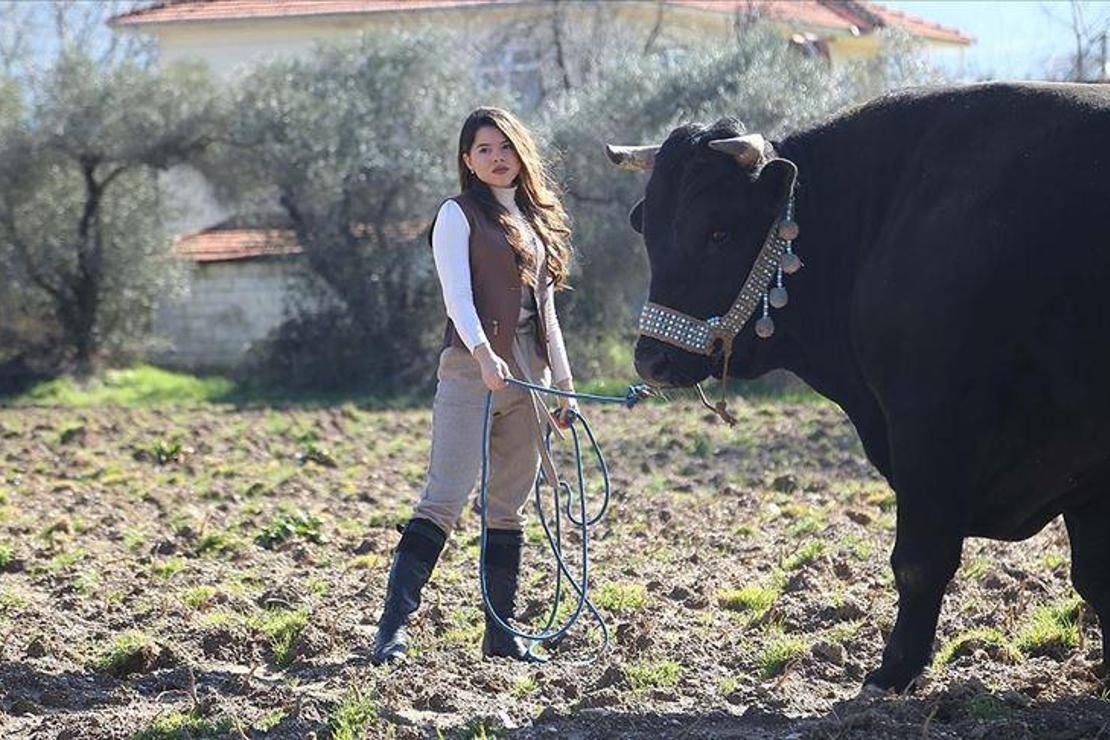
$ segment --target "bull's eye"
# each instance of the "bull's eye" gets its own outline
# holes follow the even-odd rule
[[[724,230],[716,230],[710,234],[710,242],[715,245],[723,244],[728,238],[728,232]]]

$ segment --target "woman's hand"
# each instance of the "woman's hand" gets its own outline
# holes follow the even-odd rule
[[[479,364],[483,381],[488,389],[492,391],[501,390],[508,385],[506,380],[512,377],[511,371],[507,363],[493,351],[488,343],[483,343],[474,348],[473,355]]]
[[[573,418],[578,412],[579,407],[576,399],[568,397],[558,396],[558,407],[555,417],[557,421],[562,428],[569,428]],[[570,392],[574,392],[573,380],[568,379],[555,385],[558,389]]]

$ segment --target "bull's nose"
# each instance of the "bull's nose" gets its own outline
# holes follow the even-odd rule
[[[634,364],[636,372],[645,382],[659,384],[666,382],[669,359],[667,355],[641,339],[636,346],[634,356]]]

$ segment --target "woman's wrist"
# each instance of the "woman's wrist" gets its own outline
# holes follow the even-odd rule
[[[493,352],[488,342],[482,342],[474,347],[471,351],[472,355],[480,362],[489,361],[493,360]]]
[[[557,389],[570,392],[574,392],[574,384],[572,378],[569,378],[554,382]]]

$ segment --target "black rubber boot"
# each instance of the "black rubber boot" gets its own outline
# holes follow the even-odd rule
[[[445,543],[446,535],[437,525],[426,519],[416,518],[410,520],[404,529],[391,566],[383,612],[379,622],[371,661],[376,665],[395,660],[402,660],[407,656],[408,639],[406,627],[409,617],[419,608],[421,591],[429,578]]]
[[[521,556],[522,532],[516,530],[488,529],[485,557],[486,579],[489,602],[500,619],[511,626],[514,614]],[[545,662],[546,658],[529,653],[528,641],[503,630],[487,611],[482,646],[483,656],[503,656],[526,662]]]

